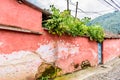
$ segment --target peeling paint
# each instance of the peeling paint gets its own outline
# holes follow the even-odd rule
[[[58,50],[58,58],[62,58],[65,59],[63,58],[67,59],[69,55],[73,55],[77,53],[79,53],[79,47],[76,47],[74,44],[62,42],[58,42],[58,47],[59,45]]]
[[[96,65],[97,63],[97,44],[95,43],[91,44],[93,43],[89,42],[86,38],[79,38],[77,43],[77,41],[72,41],[72,40],[67,42],[67,40],[65,40],[69,38],[64,39],[61,38],[60,40],[56,38],[55,40],[52,40],[51,36],[47,41],[47,38],[43,37],[45,39],[41,40],[44,42],[36,42],[36,44],[38,48],[37,48],[33,50],[30,50],[32,49],[25,51],[27,50],[21,50],[7,54],[3,53],[3,55],[1,52],[0,58],[1,62],[0,65],[3,66],[12,65],[10,66],[15,66],[25,64],[23,65],[27,66],[27,67],[24,68],[27,68],[28,67],[32,68],[35,66],[37,67],[34,68],[38,68],[37,66],[38,66],[42,63],[40,62],[46,61],[48,63],[55,63],[55,65],[61,68],[64,72],[65,73],[72,72],[77,69],[74,68],[74,65],[79,64],[84,60],[90,60],[90,61],[92,65]],[[27,64],[27,63],[31,63],[31,65],[29,66]],[[18,70],[14,69],[18,72],[20,70],[16,69]],[[85,41],[81,43],[81,40]],[[47,33],[46,35],[48,36]],[[33,66],[32,64],[33,61]],[[14,70],[13,72],[15,72]],[[78,44],[80,45],[77,45]],[[32,51],[34,52],[31,52]]]
[[[3,42],[0,42],[0,46],[4,45],[3,44]]]
[[[119,48],[117,48],[117,52],[119,52],[120,50]]]
[[[25,78],[27,78],[27,76],[30,78],[34,78],[34,76],[36,73],[39,66],[42,62],[42,61],[39,57],[39,56],[29,51],[21,51],[23,50],[19,51],[13,52],[10,54],[0,54],[0,62],[1,60],[0,65],[0,80],[28,80]],[[28,79],[29,80],[31,79]]]
[[[0,65],[0,80],[31,80],[26,78],[28,77],[31,78],[34,78],[34,74],[35,75],[37,71],[38,65],[35,64],[39,64],[37,62],[33,61],[30,62],[22,63],[21,64],[13,65],[2,66],[2,68]]]
[[[46,62],[54,62],[55,61],[57,57],[56,52],[57,54],[57,47],[55,47],[53,46],[53,42],[52,42],[48,44],[41,45],[36,51],[45,61],[46,59]]]
[[[17,51],[19,52],[14,52],[10,54],[2,54],[1,52],[0,57],[0,62],[1,60],[0,65],[7,65],[12,64],[23,63],[27,61],[30,62],[28,61],[32,61],[37,59],[40,58],[36,56],[38,55],[31,53],[33,52],[27,51]],[[34,58],[37,57],[36,59]]]
[[[89,48],[91,49],[87,49],[90,50],[94,57],[92,58],[97,58],[98,54],[96,54],[96,53],[93,49]]]
[[[31,30],[39,32],[39,31],[44,32],[44,34],[39,36],[39,35],[28,34],[15,32],[2,30],[0,32],[0,62],[0,80],[32,80],[29,78],[33,77],[36,72],[39,65],[41,65],[41,64],[43,60],[42,59],[49,63],[53,62],[59,67],[64,70],[65,73],[72,72],[77,69],[74,69],[74,64],[80,64],[83,60],[88,59],[92,64],[93,65],[98,64],[96,63],[97,59],[97,56],[96,58],[97,52],[97,43],[95,42],[90,42],[88,38],[78,37],[62,36],[60,37],[51,35],[45,31],[43,31],[41,21],[42,23],[42,13],[31,8],[23,4],[19,4],[14,0],[3,0],[0,4],[2,10],[0,19],[0,23],[8,25],[12,25]],[[11,11],[15,13],[14,14],[12,13],[11,12]],[[5,14],[6,12],[7,16]]]

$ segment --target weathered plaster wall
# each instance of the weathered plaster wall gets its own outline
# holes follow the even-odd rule
[[[36,10],[33,9],[23,4],[20,4],[15,1],[17,0],[2,0],[0,4],[0,10],[1,8],[0,15],[0,24],[4,24],[18,26],[22,28],[28,29],[36,31],[42,31],[43,33],[43,35],[38,35],[23,33],[16,32],[10,31],[0,30],[0,62],[1,60],[0,67],[0,80],[28,80],[33,79],[34,76],[37,71],[38,66],[42,63],[41,62],[45,61],[49,63],[54,63],[64,71],[64,73],[68,73],[74,71],[78,69],[80,69],[80,64],[81,66],[82,61],[89,60],[92,66],[93,66],[97,65],[98,61],[98,47],[96,42],[92,41],[91,42],[88,38],[80,37],[74,37],[66,36],[58,37],[60,36],[51,35],[45,31],[44,32],[41,25],[42,19],[42,14]],[[76,64],[79,65],[77,68],[74,67]]]
[[[1,9],[0,14],[0,23],[9,25],[18,26],[22,28],[29,29],[35,31],[42,31],[42,27],[40,26],[42,26],[41,21],[42,23],[42,13],[27,6],[28,5],[20,4],[16,1],[18,0],[1,0],[0,5],[0,11]]]
[[[14,80],[15,78],[19,78],[22,80],[27,80],[27,78],[32,79],[33,79],[38,67],[44,60],[49,63],[51,63],[55,62],[55,66],[56,65],[61,68],[64,72],[65,73],[73,72],[74,71],[80,69],[81,62],[87,60],[89,60],[92,66],[96,66],[98,63],[98,46],[97,42],[91,41],[87,38],[81,37],[77,37],[63,36],[59,37],[54,35],[51,35],[45,31],[43,35],[38,35],[30,34],[15,32],[10,31],[0,30],[0,62],[1,60],[0,67],[0,80],[8,80]],[[120,40],[118,39],[105,39],[103,43],[103,61],[104,63],[111,60],[116,57],[120,55],[120,45],[119,47]],[[77,64],[79,64],[79,66],[80,67],[76,68],[73,66]],[[6,76],[7,74],[7,78]]]
[[[58,40],[58,56],[57,54],[58,60],[57,58],[56,65],[57,65],[63,69],[65,73],[66,72],[71,72],[75,70],[77,70],[77,68],[73,67],[78,64],[79,64],[78,70],[79,69],[80,69],[81,62],[86,60],[90,61],[91,65],[93,66],[97,65],[98,61],[98,52],[97,43],[95,42],[90,41],[88,38],[84,38],[78,37],[74,38],[76,37],[68,37],[65,36],[59,39]]]
[[[115,58],[116,57],[120,56],[120,39],[106,39],[105,41],[104,39],[103,46],[103,63],[107,62]]]
[[[37,69],[41,63],[42,61],[37,55],[29,51],[21,51],[23,50],[19,51],[13,52],[10,54],[0,54],[0,62],[1,60],[0,65],[0,80],[34,80],[35,75],[37,71]]]
[[[37,49],[37,48],[39,45],[38,44],[39,40],[39,36],[38,35],[34,35],[30,34],[32,35],[23,33],[8,31],[0,30],[0,53],[9,54],[15,51],[24,50],[32,50],[30,51]]]
[[[40,53],[45,55],[46,56],[41,55],[41,57],[47,61],[50,60],[54,60],[54,52],[52,52],[49,49],[53,49],[52,48],[54,41],[52,40],[55,40],[54,37],[51,36],[45,32],[44,33],[43,35],[37,35],[24,33],[14,32],[10,31],[0,30],[0,61],[1,61],[0,66],[0,80],[29,80],[34,78],[38,68],[43,60],[41,60],[41,58],[39,56]],[[36,53],[39,52],[39,54]],[[45,52],[47,53],[45,54],[44,54]],[[48,53],[50,52],[51,52],[52,53]],[[51,57],[52,55],[52,59]],[[38,51],[39,50],[41,51]],[[42,52],[43,50],[43,53]]]
[[[98,61],[98,54],[97,43],[93,41],[91,41],[87,38],[76,37],[64,36],[60,37],[53,35],[51,35],[45,31],[43,35],[37,35],[22,33],[15,32],[9,31],[0,30],[0,58],[2,62],[1,62],[0,66],[4,66],[5,67],[1,67],[2,72],[1,70],[0,74],[4,74],[3,76],[0,76],[1,79],[5,79],[6,80],[5,74],[7,74],[9,75],[8,78],[19,77],[20,74],[23,74],[24,79],[26,77],[24,76],[29,76],[33,75],[34,76],[36,72],[38,67],[44,60],[49,63],[54,63],[64,71],[64,73],[67,73],[80,69],[81,62],[87,60],[89,60],[92,66],[93,66],[97,65]],[[74,68],[74,64],[75,65],[79,63],[79,67],[78,68]],[[9,72],[8,68],[10,68],[13,70]],[[19,73],[16,73],[17,70],[19,70]],[[34,71],[31,73],[30,69]],[[33,57],[35,59],[30,59]],[[12,67],[15,66],[17,67]],[[13,75],[14,74],[16,75]],[[27,75],[24,75],[25,74]]]

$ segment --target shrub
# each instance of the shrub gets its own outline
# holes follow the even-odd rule
[[[54,34],[56,34],[60,36],[65,34],[70,35],[75,37],[76,36],[85,36],[90,37],[90,40],[94,40],[100,42],[102,42],[104,39],[104,30],[98,25],[88,26],[86,25],[90,20],[91,19],[86,17],[80,20],[81,19],[74,18],[71,14],[70,16],[70,11],[66,10],[65,10],[62,12],[60,12],[60,10],[55,8],[54,6],[51,6],[52,15],[49,17],[51,18],[45,21],[43,21],[43,26],[48,29],[49,33]]]

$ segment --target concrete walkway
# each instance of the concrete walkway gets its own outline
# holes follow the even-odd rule
[[[120,80],[120,67],[119,69],[120,65],[120,58],[117,58],[103,65],[99,65],[98,67],[94,68],[90,68],[83,70],[75,72],[74,73],[62,76],[55,79],[53,80]]]

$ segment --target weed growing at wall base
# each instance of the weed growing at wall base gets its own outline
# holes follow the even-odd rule
[[[66,10],[65,10],[62,12],[60,12],[60,10],[55,8],[54,6],[51,6],[52,15],[49,17],[51,18],[45,21],[43,21],[43,26],[48,29],[49,33],[53,34],[57,34],[57,35],[61,36],[65,34],[72,36],[82,36],[86,37],[84,36],[90,37],[90,40],[94,40],[98,42],[102,42],[104,39],[104,32],[103,28],[98,25],[87,26],[86,23],[90,21],[90,18],[84,17],[86,18],[81,19],[81,20],[72,16],[70,13],[70,11]]]

